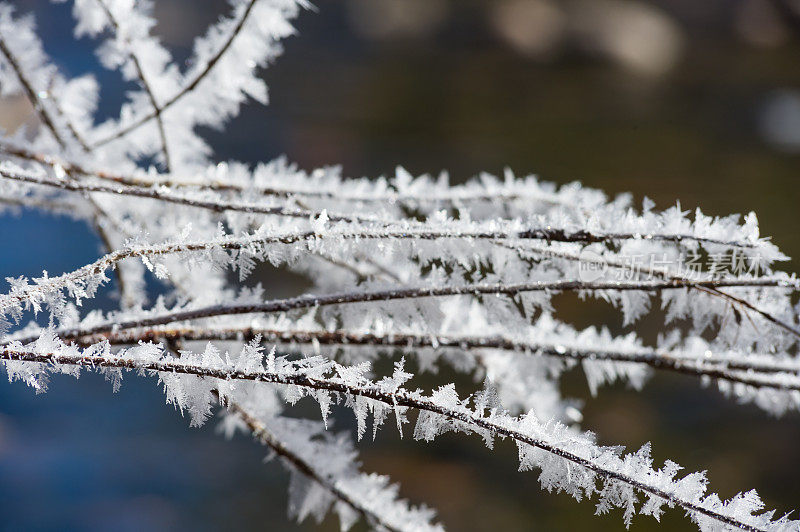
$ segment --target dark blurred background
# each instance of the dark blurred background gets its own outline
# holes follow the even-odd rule
[[[254,162],[285,154],[305,169],[337,163],[352,177],[390,175],[399,163],[413,173],[448,171],[457,183],[481,171],[531,173],[561,183],[577,180],[613,195],[631,191],[638,203],[646,194],[664,209],[679,199],[683,207],[718,215],[756,210],[763,230],[790,256],[800,256],[797,177],[800,172],[800,2],[793,0],[664,0],[660,2],[599,0],[317,0],[315,12],[304,12],[296,24],[301,36],[286,40],[284,56],[263,73],[270,87],[270,107],[249,106],[224,131],[207,134],[220,157]],[[118,394],[98,376],[84,375],[81,379],[55,378],[47,394],[36,395],[21,384],[0,384],[0,528],[7,530],[140,530],[297,529],[285,516],[287,476],[276,463],[260,465],[264,450],[243,436],[227,443],[214,430],[214,422],[195,430],[168,406],[153,381],[129,376]],[[689,379],[657,375],[641,395],[622,386],[602,389],[595,400],[589,398],[579,370],[564,383],[565,394],[588,399],[583,427],[598,432],[600,441],[637,448],[652,439],[657,464],[670,457],[690,470],[708,470],[713,489],[728,498],[741,489],[757,488],[769,506],[785,512],[800,505],[800,416],[773,419],[751,406],[738,406]],[[451,531],[621,529],[620,514],[595,518],[593,504],[540,492],[536,473],[516,473],[516,450],[507,443],[491,454],[476,440],[445,436],[434,445],[418,444],[386,427],[375,444],[362,445],[365,468],[393,475],[411,500],[433,504]],[[85,225],[40,213],[0,216],[1,277],[65,272],[94,259],[100,252],[100,242]],[[116,74],[100,71],[89,40],[71,40],[70,3],[53,6],[44,0],[14,0],[20,11],[34,11],[47,48],[68,75],[96,72],[106,88],[101,113],[115,114],[127,88]],[[222,0],[156,0],[157,31],[179,59],[188,58],[191,38],[227,9]],[[566,300],[559,312],[581,326],[603,322],[619,330],[620,318],[603,306]],[[22,100],[0,100],[0,124],[8,129],[31,120],[29,107]],[[679,512],[665,515],[662,530],[693,529]],[[633,530],[654,530],[658,523],[646,517],[634,519]],[[329,517],[323,529],[336,531],[338,524]]]

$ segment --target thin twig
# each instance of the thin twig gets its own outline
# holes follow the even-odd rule
[[[76,127],[65,113],[61,107],[59,97],[57,93],[51,89],[48,89],[48,97],[53,103],[53,107],[61,118],[67,130],[76,142],[84,152],[88,152],[88,146],[85,140]]]
[[[120,184],[147,187],[160,186],[162,183],[137,177],[112,173],[104,170],[90,169],[62,158],[39,152],[33,151],[25,147],[10,143],[4,140],[0,140],[0,152],[7,154],[20,159],[37,162],[55,169],[62,169],[67,173],[71,175],[77,174],[88,177],[96,177],[99,179],[112,181]]]
[[[0,35],[0,51],[7,60],[18,79],[28,99],[42,122],[51,133],[53,137],[62,149],[67,147],[66,141],[59,131],[55,124],[56,120],[51,114],[39,92],[34,88],[32,83],[26,75],[20,63],[12,52],[8,47],[4,39]],[[87,150],[87,145],[85,141],[71,122],[66,116],[57,104],[57,96],[48,89],[47,94],[54,102],[54,107],[63,120],[66,127],[75,141],[82,149]]]

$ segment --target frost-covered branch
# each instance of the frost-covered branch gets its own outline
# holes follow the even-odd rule
[[[527,292],[604,291],[608,290],[654,292],[698,287],[709,288],[735,287],[790,288],[796,285],[785,279],[760,278],[756,279],[726,279],[702,281],[683,280],[679,281],[593,282],[571,281],[536,282],[512,284],[471,284],[460,286],[437,286],[328,294],[324,295],[306,295],[257,303],[211,305],[206,307],[182,310],[132,320],[106,323],[83,329],[67,329],[58,331],[59,336],[70,338],[100,333],[110,330],[152,326],[224,315],[267,313],[279,313],[327,306],[453,296],[482,296],[516,295]],[[30,292],[40,288],[35,285],[32,290],[13,292],[0,298],[0,311],[6,312],[15,303],[26,302]],[[73,282],[78,275],[87,277],[98,274],[106,264],[99,262],[67,275],[71,289],[75,289]],[[76,293],[79,297],[97,288],[93,281],[88,287],[83,287]],[[53,278],[55,286],[64,282],[60,278]]]
[[[684,347],[655,349],[642,346],[630,338],[610,338],[607,333],[596,333],[592,328],[579,333],[563,325],[554,328],[545,318],[527,333],[528,339],[524,333],[501,333],[482,336],[468,335],[420,335],[404,331],[376,332],[254,327],[231,328],[190,326],[116,331],[76,339],[82,346],[107,341],[113,345],[157,341],[251,341],[256,338],[263,338],[293,352],[297,346],[309,345],[333,358],[338,352],[350,359],[376,359],[381,352],[388,354],[398,351],[424,362],[432,357],[427,353],[449,356],[456,367],[463,366],[465,361],[472,360],[486,373],[491,373],[492,358],[486,359],[487,354],[506,352],[526,357],[544,357],[569,363],[582,362],[593,395],[601,384],[623,378],[636,388],[641,386],[642,373],[634,368],[640,366],[716,381],[721,392],[742,402],[752,402],[776,416],[800,407],[800,362],[794,357],[718,350],[699,338],[689,339]],[[521,364],[525,358],[516,358],[515,372],[537,371]]]
[[[544,356],[576,360],[607,361],[645,364],[650,367],[698,376],[705,376],[743,382],[743,377],[725,372],[729,370],[756,373],[784,373],[800,376],[800,361],[775,356],[737,353],[715,354],[707,349],[701,352],[677,351],[661,351],[656,349],[616,350],[574,347],[564,343],[560,344],[525,341],[507,336],[444,336],[418,335],[399,332],[388,332],[381,334],[336,330],[285,330],[248,327],[239,328],[187,327],[124,330],[84,337],[72,337],[87,345],[107,340],[112,346],[164,340],[205,341],[250,341],[258,336],[268,341],[289,344],[317,344],[323,346],[345,347],[366,346],[396,349],[411,354],[420,348],[453,349],[464,352],[488,349],[510,351],[529,356]],[[780,388],[782,384],[774,382],[765,386]]]
[[[373,475],[356,474],[348,471],[349,475],[344,478],[330,478],[309,461],[294,451],[269,430],[265,423],[249,412],[238,403],[229,401],[226,405],[228,410],[240,419],[255,438],[287,463],[289,468],[317,484],[339,501],[361,516],[375,529],[394,531],[444,531],[440,526],[428,524],[432,513],[425,509],[408,508],[403,501],[394,501],[391,487],[386,487],[386,478]],[[309,438],[305,445],[318,453],[329,453],[328,458],[332,457],[330,453],[341,452],[335,443],[320,443]],[[345,508],[337,506],[343,528],[347,529],[353,520]],[[308,510],[301,507],[293,509],[301,521]],[[354,488],[369,485],[370,489],[368,498]]]
[[[62,138],[55,125],[54,119],[50,115],[48,111],[43,104],[42,99],[37,95],[37,91],[32,86],[31,81],[27,79],[19,62],[4,40],[0,35],[0,52],[11,67],[16,75],[23,90],[26,96],[32,105],[42,123],[46,126],[56,141],[62,148],[66,147],[66,143]]]
[[[400,231],[362,230],[320,232],[316,229],[299,233],[264,236],[258,235],[241,238],[221,238],[216,241],[131,247],[115,251],[77,270],[54,277],[43,277],[30,286],[23,280],[14,284],[11,292],[0,297],[0,314],[14,313],[14,307],[29,306],[36,307],[64,289],[72,293],[74,298],[91,297],[98,286],[107,281],[104,272],[115,267],[122,260],[135,257],[148,258],[172,254],[219,250],[244,250],[257,257],[264,253],[264,247],[273,244],[291,244],[304,241],[312,242],[325,239],[358,241],[375,239],[398,240],[410,239],[431,240],[447,239],[448,233],[437,235],[430,231],[416,231],[409,229]],[[459,286],[407,288],[400,290],[387,290],[364,293],[341,294],[320,299],[314,296],[304,296],[297,299],[298,308],[320,305],[467,294],[501,294],[510,295],[532,291],[596,291],[608,290],[649,292],[683,288],[702,288],[715,290],[726,287],[777,287],[794,289],[798,285],[792,277],[754,277],[692,280],[678,277],[667,279],[649,279],[630,281],[609,281],[585,282],[578,280],[549,281],[503,284],[471,284]],[[452,238],[478,239],[483,233],[460,233]],[[793,331],[793,327],[776,319],[786,330]],[[157,274],[163,277],[168,273],[160,269]]]
[[[0,169],[0,177],[11,180],[57,188],[73,192],[96,192],[130,196],[152,199],[220,212],[227,211],[236,211],[244,213],[305,218],[311,217],[314,213],[281,205],[263,206],[255,204],[241,204],[222,200],[210,201],[177,195],[167,190],[163,191],[130,186],[122,187],[112,185],[83,183],[66,179],[58,181],[46,177],[29,175]],[[333,221],[344,221],[348,222],[365,221],[355,217],[339,216],[332,214],[328,217]]]
[[[443,188],[434,184],[423,187],[417,186],[401,191],[388,190],[385,186],[361,180],[350,180],[344,183],[330,183],[320,187],[313,178],[299,172],[294,181],[300,181],[301,186],[288,186],[284,183],[258,184],[255,179],[245,181],[217,177],[220,167],[211,172],[182,179],[174,174],[157,174],[149,173],[127,174],[113,173],[106,170],[88,169],[64,159],[29,150],[24,147],[0,142],[0,151],[26,160],[33,161],[52,167],[58,166],[68,171],[131,186],[150,187],[184,188],[241,194],[248,193],[286,198],[295,197],[305,197],[359,203],[376,203],[393,204],[404,203],[425,204],[429,203],[450,206],[473,202],[504,202],[520,200],[537,201],[557,205],[581,208],[556,194],[545,190],[532,178],[524,180],[508,179],[502,183],[491,183],[485,175],[484,180]],[[405,176],[405,170],[398,168],[397,173]],[[348,190],[355,187],[362,190]]]
[[[207,76],[229,48],[242,29],[254,6],[260,0],[248,0],[247,4],[238,21],[223,44],[189,83],[184,86],[173,96],[159,106],[154,103],[152,112],[149,113],[109,136],[94,142],[91,149],[97,148],[126,135],[149,121],[155,119],[160,119],[161,114],[197,87],[200,82]]]
[[[92,148],[106,151],[123,139],[126,151],[134,145],[149,143],[142,132],[147,130],[146,126],[157,117],[163,117],[169,142],[180,148],[177,154],[173,149],[173,167],[189,165],[203,158],[208,149],[192,130],[197,125],[216,125],[235,114],[247,96],[266,104],[266,86],[255,75],[256,67],[264,66],[281,51],[278,41],[292,34],[294,30],[287,21],[297,15],[300,5],[306,4],[293,0],[230,0],[234,12],[210,27],[206,35],[197,39],[189,70],[176,79],[170,71],[171,88],[162,99],[158,110],[132,102],[129,115],[117,123],[111,122],[98,129]],[[185,141],[183,146],[178,146],[177,139]]]
[[[85,78],[68,83],[61,79],[56,69],[49,63],[40,41],[34,32],[32,20],[28,17],[21,19],[13,17],[13,8],[6,4],[0,4],[0,94],[8,94],[18,91],[25,95],[32,106],[41,122],[61,149],[66,149],[75,143],[79,149],[87,147],[85,141],[60,103],[59,92],[72,98],[76,89],[90,93],[80,97],[87,100],[82,106],[71,103],[73,110],[71,114],[79,120],[84,118],[85,111],[92,108],[93,92],[97,89],[92,82]],[[69,134],[69,138],[65,135],[64,130]]]
[[[597,495],[600,499],[599,508],[624,507],[627,525],[635,513],[660,515],[664,504],[680,507],[705,530],[715,529],[712,523],[748,531],[786,530],[798,524],[785,518],[772,522],[772,512],[755,515],[763,506],[753,491],[724,503],[715,495],[705,495],[705,478],[697,472],[675,480],[679,467],[669,461],[661,471],[653,469],[647,446],[637,453],[621,456],[618,448],[598,447],[589,436],[574,433],[559,424],[540,423],[533,415],[513,417],[498,411],[485,396],[475,396],[475,407],[457,396],[452,386],[443,387],[429,396],[402,388],[410,376],[399,365],[392,377],[373,384],[363,377],[363,367],[349,369],[328,363],[305,365],[297,369],[270,356],[265,370],[245,371],[221,364],[217,367],[200,365],[196,356],[190,361],[174,359],[140,360],[134,357],[99,354],[95,351],[87,355],[66,348],[67,353],[45,353],[10,347],[0,350],[0,358],[13,362],[54,364],[93,368],[120,369],[196,376],[228,383],[239,380],[288,385],[296,391],[291,394],[293,402],[305,395],[312,395],[322,404],[324,414],[334,397],[318,392],[330,392],[352,398],[348,402],[361,420],[367,413],[368,403],[359,402],[359,398],[374,401],[395,412],[399,427],[405,422],[404,408],[421,411],[415,430],[415,438],[429,440],[448,430],[460,430],[480,434],[491,448],[495,437],[512,439],[519,445],[521,469],[542,468],[540,480],[545,488],[568,492],[578,499]],[[637,509],[635,492],[643,493],[648,499],[641,509]],[[11,366],[12,375],[21,369]]]
[[[156,121],[161,141],[165,167],[168,172],[171,167],[167,138],[163,121],[161,115],[162,109],[158,102],[149,77],[145,72],[139,54],[134,46],[131,46],[130,40],[121,27],[119,22],[105,0],[95,0],[98,4],[106,16],[110,25],[116,34],[118,39],[126,41],[124,47],[128,58],[135,71],[136,76],[147,96],[153,108],[154,117]]]
[[[66,159],[42,152],[33,151],[19,144],[0,140],[0,153],[24,160],[38,163],[58,172],[62,171],[68,175],[80,177],[80,176],[93,177],[103,180],[113,181],[121,184],[137,186],[159,186],[160,182],[145,179],[131,176],[112,173],[105,170],[89,169],[74,162],[68,161]]]
[[[725,240],[688,234],[670,234],[652,233],[644,234],[611,232],[604,233],[548,227],[522,229],[513,233],[501,230],[468,232],[424,230],[426,224],[411,224],[410,228],[419,230],[407,237],[428,239],[457,238],[499,240],[508,239],[529,239],[571,243],[606,243],[615,241],[634,240],[677,243],[692,242],[744,249],[756,249],[760,247],[757,243]],[[303,209],[295,209],[282,205],[243,204],[219,199],[205,199],[188,197],[173,193],[167,188],[147,188],[134,185],[118,186],[63,180],[57,181],[43,176],[2,168],[0,172],[0,177],[21,182],[57,188],[74,192],[98,192],[147,198],[220,212],[225,211],[237,211],[246,213],[306,218],[319,213]],[[372,223],[388,226],[396,221],[370,217],[353,216],[325,212],[326,219],[333,222]],[[103,174],[107,178],[117,181],[120,177]],[[390,234],[387,238],[404,238],[400,235]]]

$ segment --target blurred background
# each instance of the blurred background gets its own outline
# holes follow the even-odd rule
[[[448,170],[456,183],[483,171],[499,174],[505,167],[560,183],[577,180],[613,195],[632,191],[638,204],[646,194],[664,209],[680,199],[682,207],[717,215],[756,210],[763,230],[790,256],[800,256],[799,210],[800,144],[800,2],[793,0],[357,0],[320,0],[295,23],[300,35],[285,42],[285,54],[263,74],[270,87],[270,107],[249,106],[222,132],[207,132],[219,158],[256,162],[285,154],[305,169],[340,163],[346,176],[390,176],[399,163],[415,174]],[[287,475],[277,463],[260,464],[265,451],[243,435],[228,443],[215,432],[215,422],[194,430],[169,407],[153,381],[128,376],[119,394],[98,376],[85,375],[79,380],[57,377],[46,395],[36,395],[22,384],[0,383],[0,530],[140,530],[299,529],[285,517]],[[757,488],[768,505],[784,512],[800,506],[800,415],[774,420],[753,407],[735,405],[690,379],[656,375],[641,395],[622,386],[602,389],[596,399],[589,398],[582,374],[578,370],[564,384],[564,394],[588,400],[583,427],[597,432],[600,441],[636,448],[653,440],[656,464],[669,457],[691,470],[708,470],[713,489],[728,498],[741,489]],[[386,427],[375,444],[362,444],[364,468],[393,476],[409,499],[434,505],[450,531],[623,529],[620,514],[595,518],[593,505],[539,491],[536,473],[517,473],[515,447],[504,443],[492,454],[478,440],[446,435],[433,445],[418,444]],[[101,243],[84,224],[27,210],[18,216],[0,215],[1,277],[64,272],[97,258]],[[69,76],[95,71],[106,89],[100,113],[115,114],[127,88],[115,74],[102,71],[92,53],[94,42],[71,39],[70,3],[53,5],[43,0],[12,0],[20,12],[35,12],[48,51]],[[179,59],[188,58],[191,39],[228,8],[223,0],[156,0],[157,31]],[[563,299],[559,315],[581,326],[604,323],[620,331],[620,318],[605,306]],[[8,130],[33,120],[29,106],[22,100],[0,100],[0,125]],[[664,516],[662,530],[694,529],[677,511]],[[298,281],[267,287],[276,297],[300,289]],[[654,519],[635,518],[633,530],[656,530]],[[322,530],[337,530],[336,519],[328,518]],[[658,319],[641,325],[651,335]],[[349,428],[349,416],[341,417],[340,428]],[[797,260],[785,266],[797,272]]]

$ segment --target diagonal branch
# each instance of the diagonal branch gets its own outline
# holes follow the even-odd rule
[[[159,107],[154,107],[153,111],[147,114],[125,127],[100,140],[93,143],[90,147],[92,150],[102,146],[114,140],[121,138],[155,118],[160,117],[163,113],[187,94],[193,91],[198,85],[211,71],[217,63],[225,54],[241,31],[253,8],[258,0],[250,0],[247,5],[239,20],[224,43],[208,61],[205,66],[194,78],[194,79],[182,88],[176,94],[166,101]]]
[[[4,40],[0,36],[0,52],[4,55],[14,71],[30,102],[45,125],[61,148],[66,148],[67,144],[55,125],[55,120],[48,110],[43,98],[35,90],[25,74],[20,63],[9,49]],[[115,248],[111,245],[110,238],[101,221],[106,215],[105,210],[86,192],[85,196],[95,212],[93,223],[104,244],[109,252]],[[87,144],[72,123],[61,109],[56,96],[51,93],[55,110],[61,118],[74,139],[81,147],[86,152]],[[122,276],[119,272],[117,276],[124,294],[124,284]]]
[[[400,531],[388,523],[379,515],[365,507],[316,470],[311,464],[295,453],[274,435],[268,429],[264,424],[236,402],[229,402],[226,406],[228,410],[244,422],[256,440],[270,449],[277,455],[283,458],[293,468],[322,487],[337,499],[341,501],[363,516],[375,529],[383,529],[395,532]]]
[[[18,79],[26,96],[42,122],[62,149],[67,147],[66,140],[59,131],[56,125],[56,118],[52,115],[40,93],[34,87],[32,82],[27,76],[21,63],[10,49],[4,39],[0,35],[0,53],[5,57]],[[87,144],[75,127],[67,118],[57,104],[57,96],[50,91],[46,91],[47,96],[53,99],[55,109],[64,122],[65,126],[75,141],[83,150],[87,150]]]
[[[161,116],[162,110],[155,97],[155,94],[148,79],[143,70],[138,54],[133,51],[129,51],[128,56],[136,72],[138,78],[151,103],[157,124],[159,133],[161,140],[166,171],[170,172],[171,165],[164,123]],[[114,31],[119,35],[121,34],[119,23],[104,0],[96,0],[98,4],[104,12],[108,19]]]
[[[4,56],[15,73],[27,97],[43,124],[45,125],[61,148],[66,148],[66,143],[59,132],[55,124],[55,121],[34,88],[31,82],[24,73],[20,63],[8,47],[4,39],[0,35],[0,52]]]

